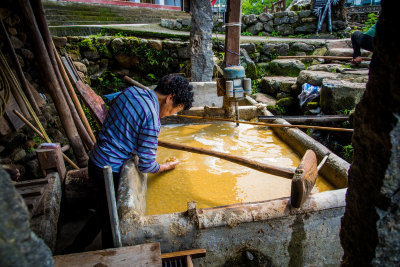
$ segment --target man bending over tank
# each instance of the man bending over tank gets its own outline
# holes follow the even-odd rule
[[[108,113],[101,130],[98,134],[96,144],[91,152],[88,165],[89,179],[96,202],[97,208],[95,213],[85,225],[74,241],[64,252],[69,253],[83,251],[94,239],[102,229],[102,248],[108,248],[113,246],[103,174],[103,167],[109,164],[112,168],[115,188],[118,188],[121,168],[125,161],[137,155],[139,159],[137,168],[143,173],[157,173],[173,169],[178,165],[178,161],[169,162],[160,164],[156,162],[156,154],[159,134],[161,126],[160,118],[172,115],[180,111],[191,108],[193,100],[192,87],[186,79],[178,75],[166,75],[159,82],[154,91],[141,89],[133,86],[126,89],[114,99]]]

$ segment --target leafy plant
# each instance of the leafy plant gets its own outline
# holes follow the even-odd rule
[[[82,108],[92,130],[95,132],[99,131],[99,129],[100,129],[98,124],[97,123],[93,118],[91,113],[88,107],[84,106]]]
[[[279,37],[280,36],[279,32],[275,31],[274,30],[271,34],[271,36],[275,37]]]
[[[252,36],[252,34],[250,32],[246,31],[245,31],[240,34],[243,36]]]
[[[354,150],[353,146],[350,143],[349,145],[343,146],[341,146],[342,151],[342,155],[345,160],[350,163],[352,163],[353,160]]]
[[[378,15],[375,13],[369,13],[368,16],[368,18],[364,25],[364,27],[362,28],[364,32],[368,31],[377,21],[378,19]]]

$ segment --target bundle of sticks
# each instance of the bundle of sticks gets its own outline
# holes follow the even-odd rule
[[[87,164],[88,158],[87,152],[92,149],[96,140],[92,130],[83,110],[72,83],[76,85],[76,81],[71,81],[66,71],[62,61],[55,47],[50,34],[41,0],[17,0],[14,2],[18,5],[25,28],[30,34],[30,40],[38,66],[39,71],[46,90],[50,95],[53,101],[75,157],[79,166],[84,168]],[[26,112],[25,108],[21,108],[23,114],[19,114],[18,117],[28,119],[33,118],[39,130],[46,142],[51,142],[37,118],[37,114],[40,114],[40,110],[32,93],[30,86],[23,74],[21,67],[16,57],[15,51],[11,43],[2,21],[1,22],[1,35],[6,37],[6,45],[13,60],[13,64],[18,75],[19,81],[27,98],[25,102],[28,112]],[[69,69],[74,68],[73,64],[69,64]]]

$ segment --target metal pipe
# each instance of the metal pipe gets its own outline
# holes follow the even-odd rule
[[[113,176],[111,166],[106,165],[108,166],[104,166],[103,171],[104,178],[105,182],[105,186],[107,198],[108,207],[110,218],[111,227],[113,239],[114,247],[122,247],[121,235],[119,229],[119,223],[117,209],[116,205],[116,201],[114,185]]]

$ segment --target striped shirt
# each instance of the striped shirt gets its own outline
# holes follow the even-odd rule
[[[161,126],[159,116],[159,103],[155,92],[134,87],[128,87],[114,100],[107,115],[102,128],[97,137],[97,141],[90,155],[91,159],[95,165],[101,168],[109,164],[112,168],[113,172],[119,172],[125,160],[132,158],[133,155],[138,155],[139,159],[138,168],[141,172],[150,173],[158,172],[160,165],[155,161],[158,142],[158,137]]]

